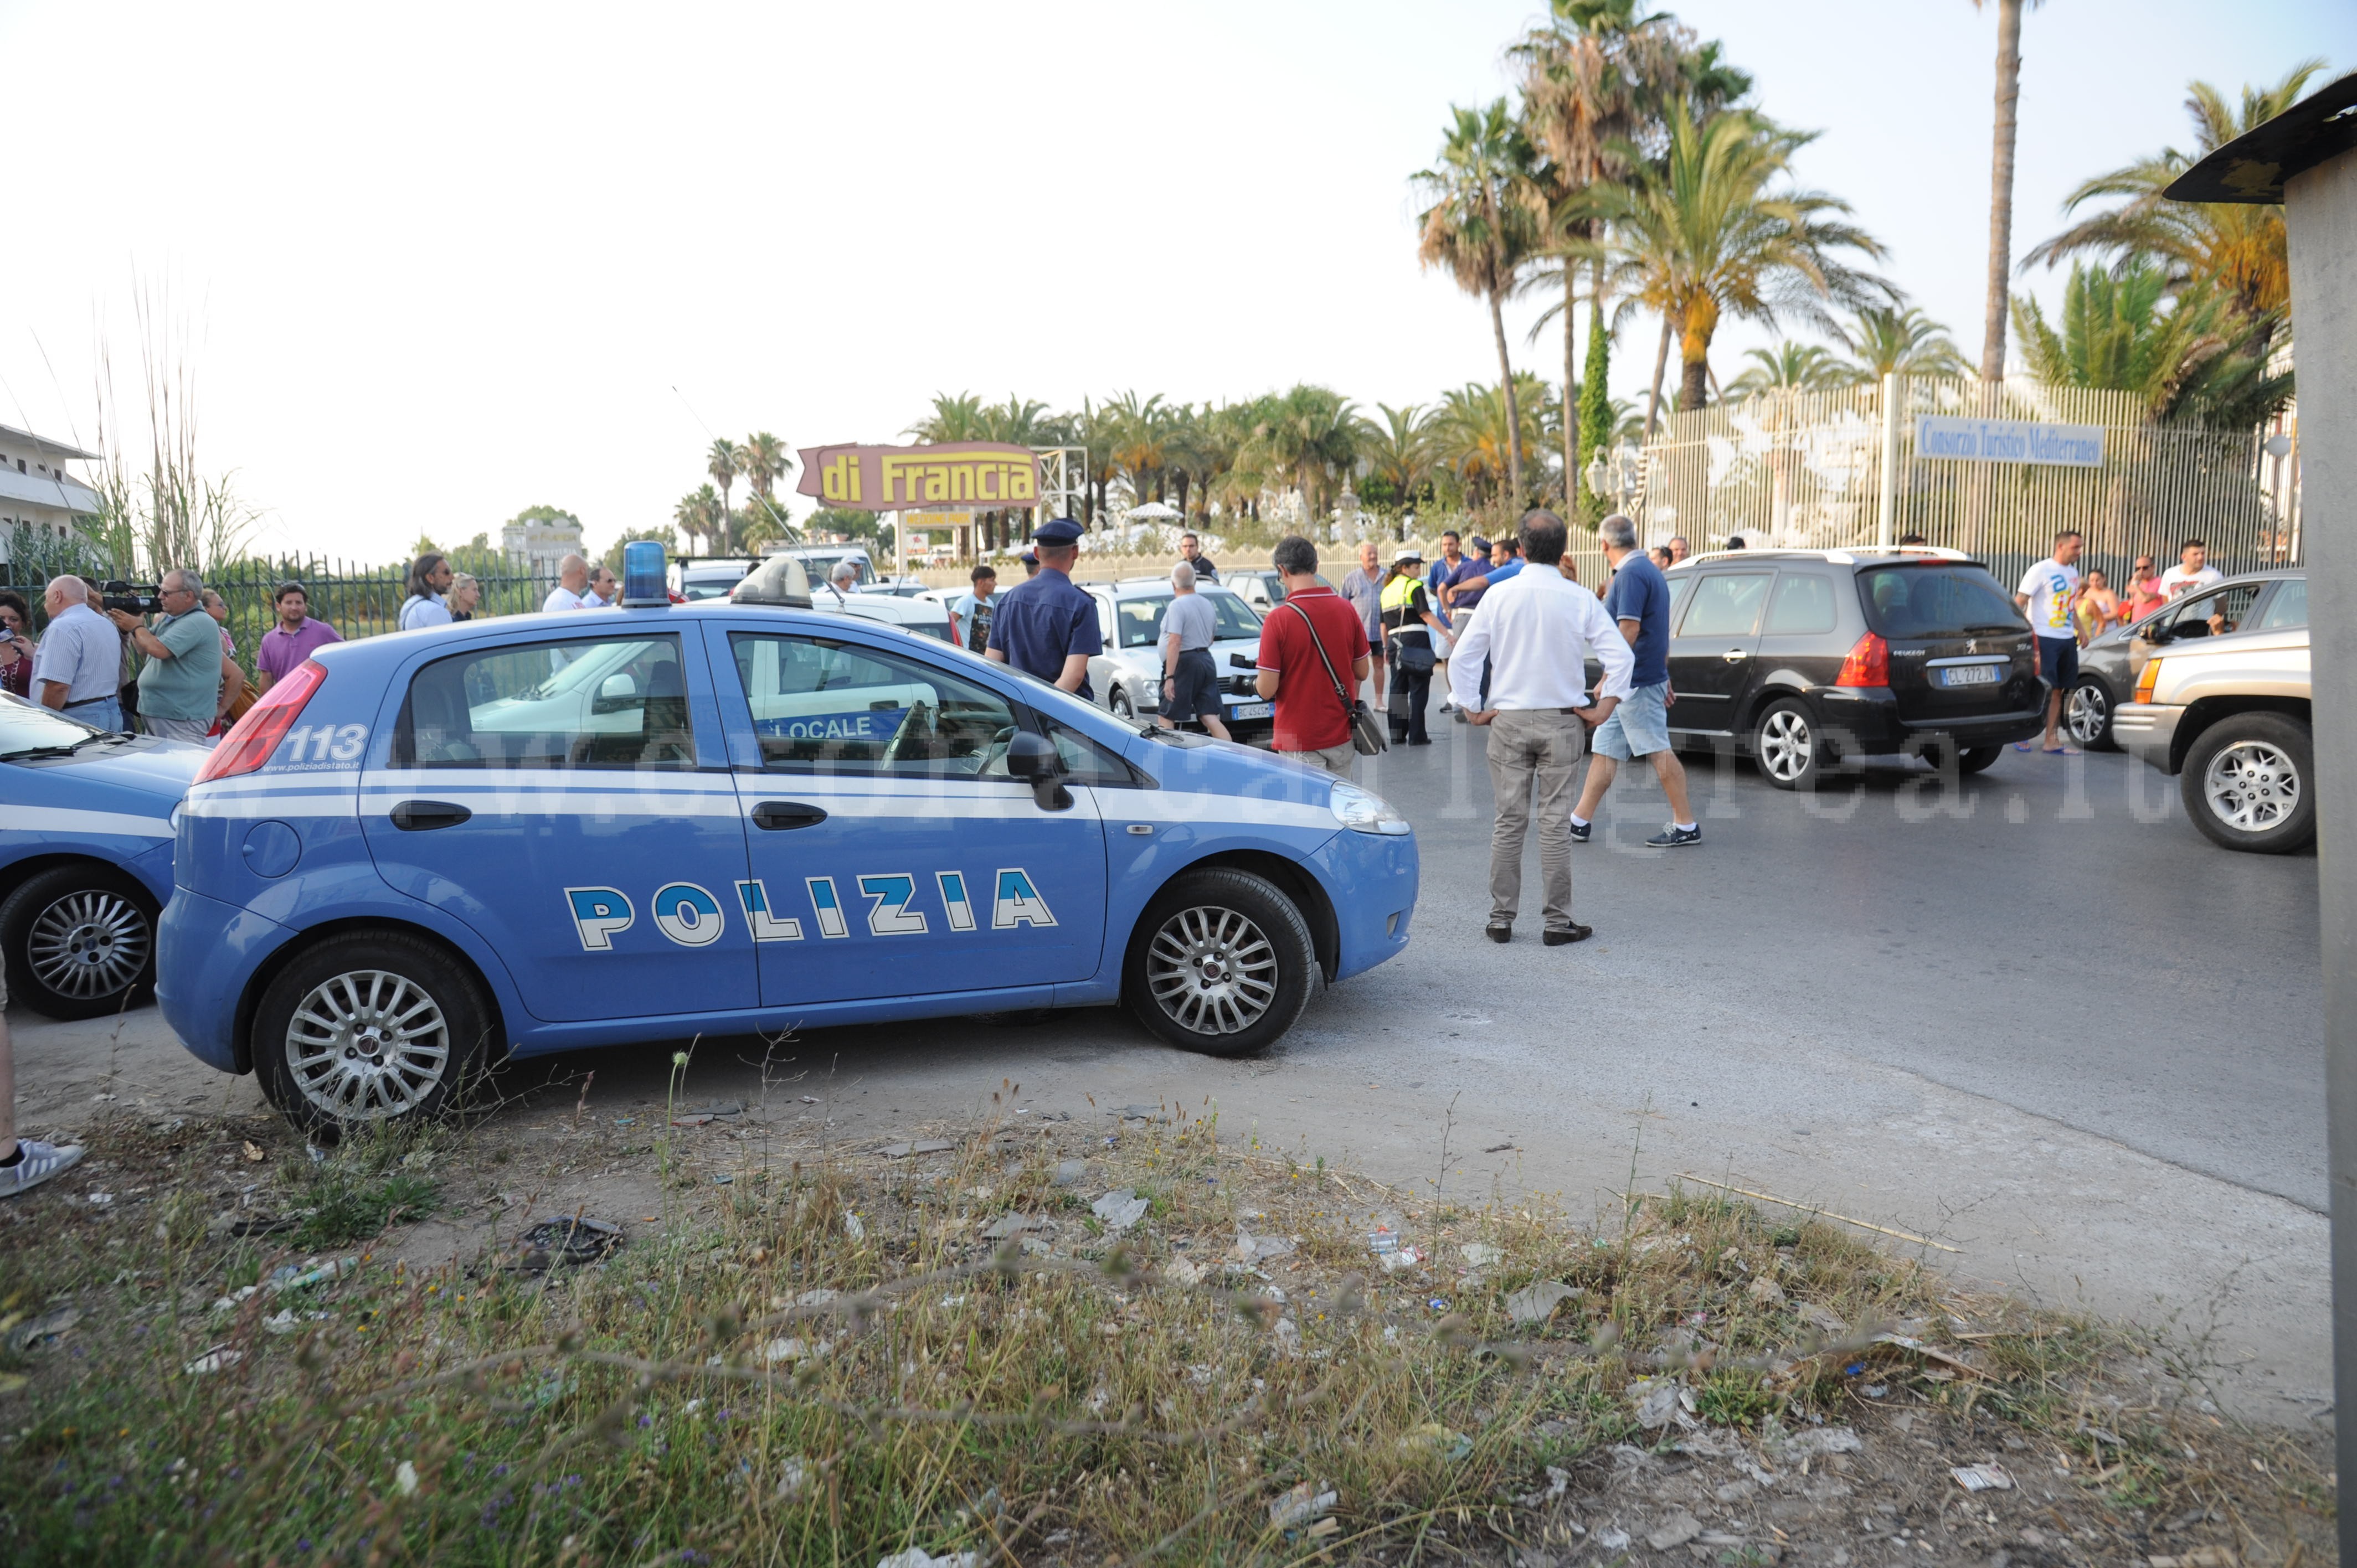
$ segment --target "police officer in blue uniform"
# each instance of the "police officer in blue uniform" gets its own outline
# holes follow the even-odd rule
[[[985,657],[1012,666],[1088,700],[1093,700],[1088,676],[1088,659],[1103,651],[1096,602],[1070,580],[1083,530],[1071,519],[1057,519],[1041,525],[1032,536],[1040,566],[1039,575],[1006,591],[993,618]]]

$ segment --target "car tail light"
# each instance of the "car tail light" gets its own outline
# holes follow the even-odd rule
[[[219,743],[193,782],[198,783],[251,773],[264,766],[274,753],[327,674],[323,666],[308,659],[287,675],[275,682]]]
[[[1845,658],[1835,684],[1840,687],[1884,687],[1889,684],[1889,645],[1881,636],[1869,631],[1861,637]]]
[[[2139,703],[2148,703],[2152,702],[2158,673],[2163,661],[2159,657],[2148,659],[2139,675],[2134,693],[2134,701]]]

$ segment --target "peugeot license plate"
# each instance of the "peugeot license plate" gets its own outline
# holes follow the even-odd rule
[[[1228,716],[1234,721],[1271,717],[1274,704],[1263,702],[1233,704],[1230,709]]]
[[[1940,671],[1941,684],[1944,687],[1961,687],[1998,683],[2002,667],[1996,664],[1976,664],[1943,667]]]

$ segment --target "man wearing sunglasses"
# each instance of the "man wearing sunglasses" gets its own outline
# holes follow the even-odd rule
[[[231,678],[237,670],[232,657],[222,650],[218,627],[203,609],[201,579],[191,571],[177,568],[164,575],[158,587],[163,614],[152,629],[129,611],[109,610],[108,616],[130,639],[145,660],[139,674],[139,715],[148,734],[208,746],[207,733],[224,715],[242,686]]]

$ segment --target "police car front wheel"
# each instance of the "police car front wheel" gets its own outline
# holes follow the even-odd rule
[[[389,932],[333,937],[298,956],[274,978],[255,1013],[253,1055],[264,1091],[283,1114],[307,1129],[324,1130],[436,1113],[450,1106],[487,1058],[491,1012],[474,976],[442,950],[417,938]]]
[[[80,1019],[110,1014],[143,997],[154,981],[156,908],[147,895],[131,878],[100,865],[78,865],[55,867],[28,878],[0,904],[0,952],[5,952],[7,976],[17,1000],[55,1019]]]
[[[1152,902],[1134,934],[1125,970],[1125,996],[1146,1026],[1174,1046],[1214,1055],[1233,1056],[1256,1051],[1283,1035],[1298,1017],[1310,996],[1317,957],[1308,926],[1296,906],[1276,886],[1256,875],[1216,866],[1179,876]]]

